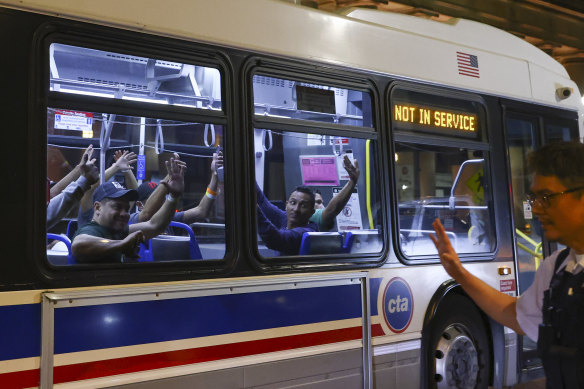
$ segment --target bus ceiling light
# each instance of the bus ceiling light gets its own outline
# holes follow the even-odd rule
[[[561,100],[566,99],[571,96],[571,95],[573,92],[573,88],[567,87],[559,87],[561,88],[557,88],[556,91],[557,97]]]

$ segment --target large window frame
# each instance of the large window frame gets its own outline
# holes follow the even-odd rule
[[[489,129],[488,124],[487,105],[481,96],[464,92],[435,87],[397,81],[388,86],[386,104],[392,137],[392,152],[396,153],[396,143],[402,143],[432,147],[457,148],[479,151],[484,154],[484,178],[491,191],[488,211],[492,228],[491,234],[495,242],[488,251],[475,253],[460,253],[461,261],[473,261],[480,260],[489,261],[494,259],[499,245],[497,233],[495,216],[496,214],[492,178],[493,167],[490,160]],[[424,96],[428,99],[444,99],[452,101],[463,101],[477,106],[476,117],[479,131],[473,138],[466,135],[449,134],[447,130],[428,130],[410,127],[405,130],[393,118],[393,108],[396,94],[404,91]],[[406,254],[402,248],[400,236],[400,220],[398,186],[396,181],[392,180],[393,198],[397,199],[393,203],[393,222],[396,227],[393,230],[393,238],[396,255],[399,261],[407,265],[418,265],[439,262],[438,254],[410,255]],[[392,177],[397,177],[397,164],[394,157],[391,162]],[[458,112],[440,104],[435,107],[443,112]]]
[[[264,271],[283,271],[287,269],[301,270],[326,269],[337,269],[378,266],[386,260],[389,247],[387,239],[386,200],[383,196],[387,191],[384,175],[381,171],[386,153],[382,139],[381,116],[378,109],[378,93],[373,82],[353,73],[338,71],[334,73],[327,71],[316,72],[312,69],[292,65],[288,62],[284,63],[274,59],[254,58],[248,62],[246,72],[246,84],[248,88],[247,137],[253,139],[255,129],[295,132],[299,133],[375,140],[377,147],[377,167],[373,178],[379,184],[380,222],[383,230],[380,234],[382,248],[379,252],[354,254],[313,254],[302,256],[263,257],[258,251],[257,230],[257,218],[252,212],[249,219],[255,222],[249,237],[251,258],[256,267]],[[369,95],[371,103],[372,125],[368,127],[309,120],[300,120],[255,114],[253,88],[253,80],[256,75],[296,81],[309,84],[324,85],[352,90],[361,91]],[[250,204],[251,209],[255,209],[255,189],[251,187],[253,205]],[[254,155],[254,141],[249,144],[249,155]],[[255,171],[254,161],[250,159],[249,170]],[[251,175],[251,182],[253,183],[255,175]],[[363,165],[361,175],[365,174]]]
[[[232,119],[232,97],[228,91],[233,82],[225,54],[213,47],[201,44],[195,46],[190,43],[100,27],[74,25],[63,22],[56,22],[45,25],[42,34],[37,38],[36,45],[38,55],[35,62],[37,71],[40,75],[36,95],[42,103],[37,107],[38,125],[46,129],[46,117],[48,108],[90,112],[104,112],[112,114],[196,123],[206,123],[222,126],[225,135],[224,154],[233,147],[230,130]],[[214,109],[165,105],[140,101],[131,101],[79,95],[71,95],[49,90],[50,73],[49,69],[50,49],[52,43],[62,44],[149,58],[157,58],[180,63],[192,64],[218,69],[221,80],[221,110]],[[191,260],[164,262],[152,262],[125,264],[58,266],[51,265],[47,260],[43,249],[39,250],[38,266],[45,275],[52,279],[76,279],[75,283],[93,283],[92,279],[103,277],[113,280],[128,281],[127,269],[131,269],[132,274],[130,282],[142,282],[163,273],[172,278],[185,277],[192,278],[193,274],[215,274],[226,273],[233,268],[236,260],[236,250],[233,228],[235,218],[229,192],[226,188],[225,215],[225,254],[223,258],[204,261]],[[39,177],[46,173],[46,160],[39,156]],[[226,170],[231,168],[230,158],[224,158]],[[46,155],[47,147],[43,146],[41,155]],[[42,242],[47,242],[43,232]],[[39,231],[47,231],[43,226]]]

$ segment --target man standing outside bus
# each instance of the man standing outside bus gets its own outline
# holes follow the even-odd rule
[[[441,262],[448,274],[454,278],[483,311],[500,323],[538,342],[538,351],[542,359],[549,389],[584,389],[584,293],[584,145],[577,142],[557,142],[545,146],[528,155],[528,164],[533,174],[530,196],[528,200],[532,207],[532,212],[539,218],[547,239],[567,245],[567,249],[555,252],[547,258],[537,270],[533,284],[518,298],[509,296],[494,289],[467,271],[462,265],[447,236],[444,228],[437,218],[433,225],[437,235],[431,237],[439,253]]]

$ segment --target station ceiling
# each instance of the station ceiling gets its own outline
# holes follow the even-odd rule
[[[358,7],[375,8],[383,11],[406,14],[429,19],[444,21],[454,17],[478,21],[507,31],[531,43],[547,53],[564,65],[571,77],[578,85],[581,93],[584,93],[584,1],[580,0],[422,0],[291,0],[296,3],[330,12],[337,12],[350,7]]]

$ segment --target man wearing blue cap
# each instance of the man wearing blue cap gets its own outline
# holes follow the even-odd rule
[[[173,217],[178,199],[184,191],[184,167],[172,157],[166,164],[168,171],[169,178],[165,185],[169,192],[163,205],[149,221],[128,225],[130,201],[138,200],[138,191],[126,189],[118,182],[107,182],[101,185],[96,189],[93,197],[94,203],[94,213],[92,221],[79,229],[72,243],[72,253],[78,262],[87,263],[117,263],[124,262],[138,257],[139,244],[163,232],[169,224]]]

